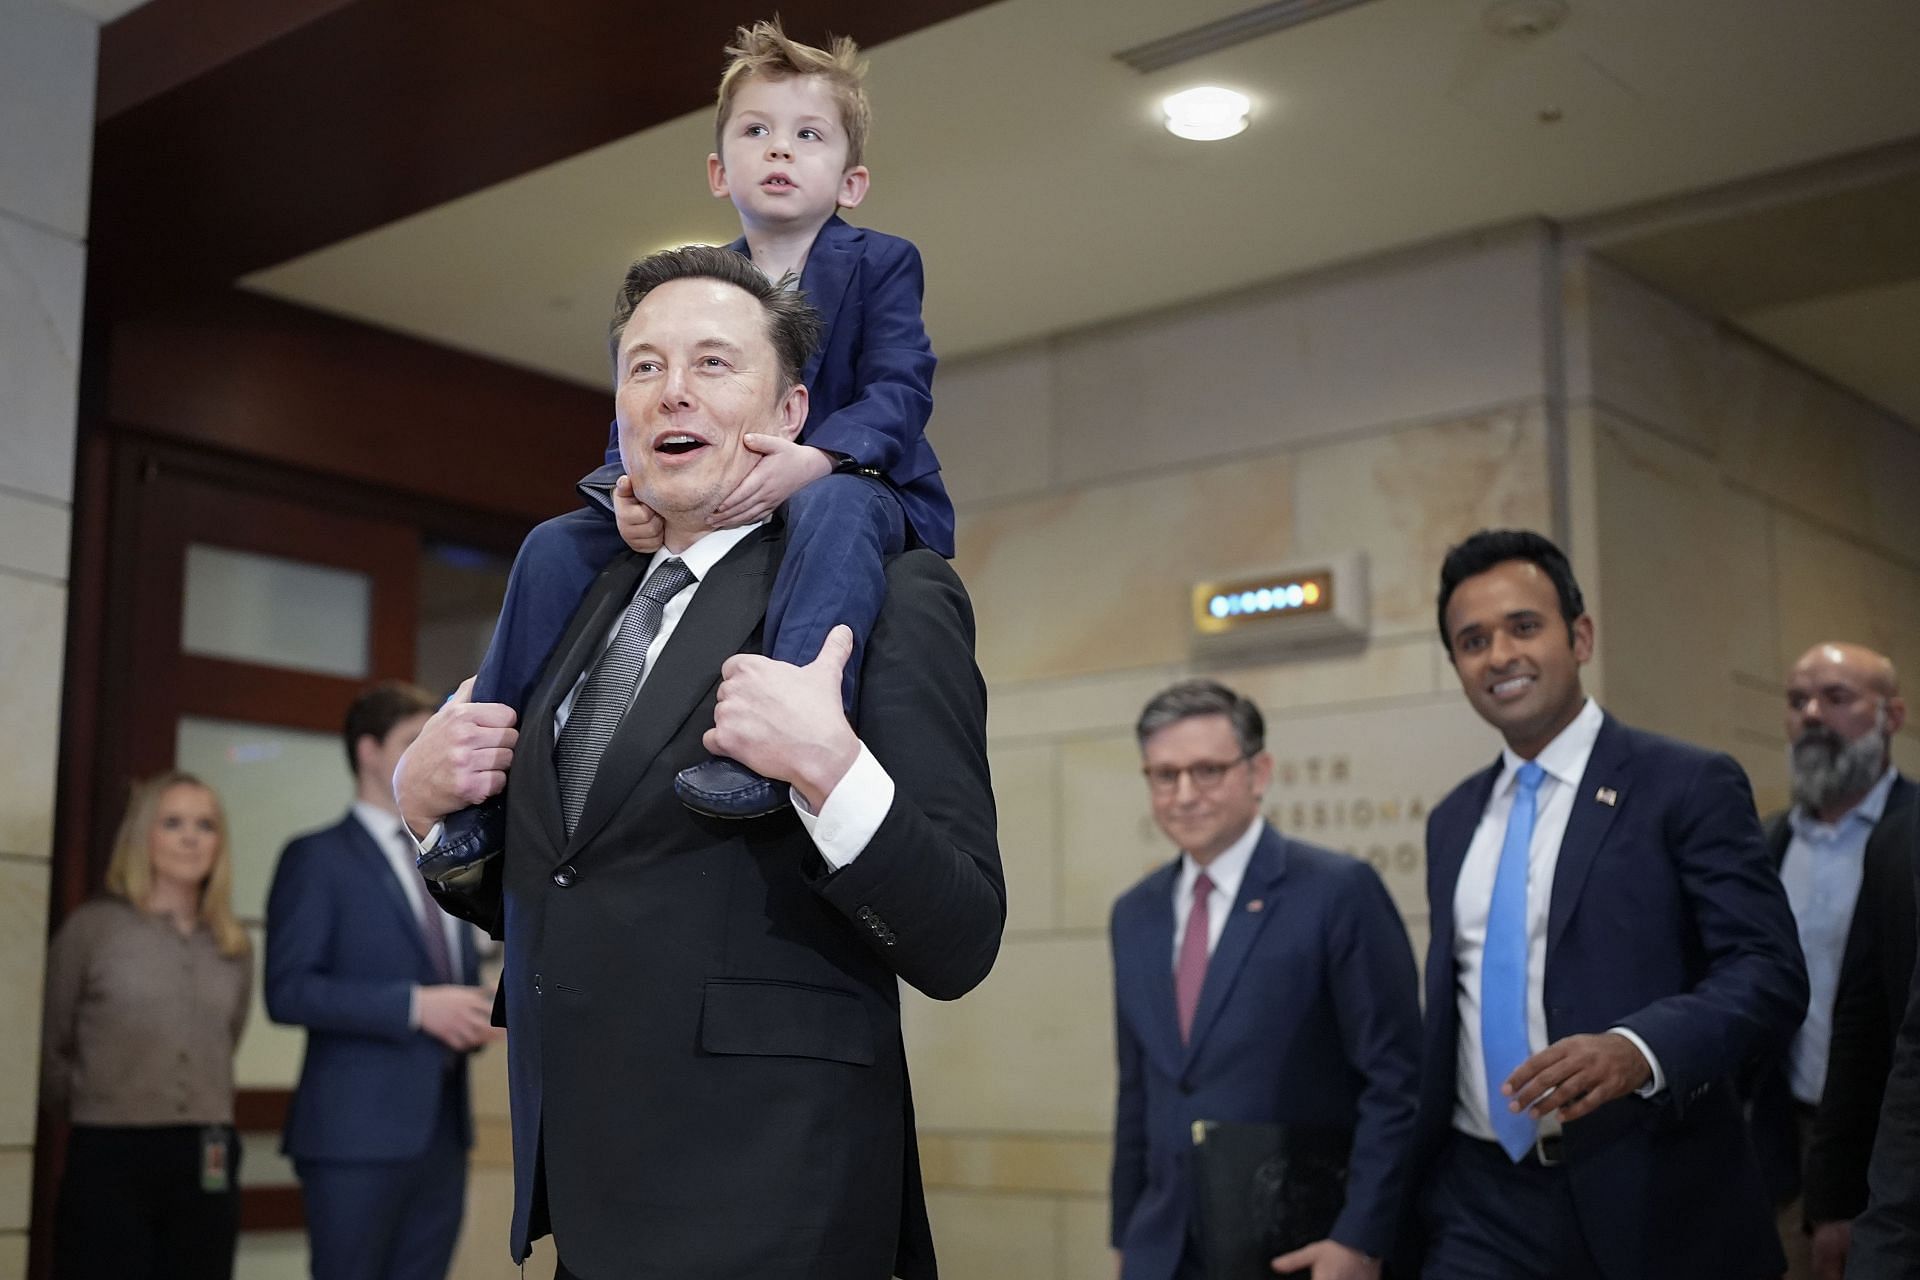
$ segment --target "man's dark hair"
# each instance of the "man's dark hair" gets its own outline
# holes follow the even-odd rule
[[[357,741],[364,736],[371,736],[382,743],[397,723],[411,716],[436,710],[440,701],[420,687],[403,681],[390,680],[378,683],[361,693],[350,706],[345,717],[343,736],[350,773],[358,778]]]
[[[1562,614],[1571,636],[1572,624],[1586,612],[1582,593],[1564,553],[1550,540],[1530,530],[1480,530],[1449,550],[1441,568],[1437,610],[1439,631],[1449,654],[1453,648],[1447,624],[1447,608],[1453,593],[1462,581],[1509,561],[1527,561],[1537,566],[1555,586]]]
[[[1178,721],[1199,716],[1221,715],[1228,718],[1243,756],[1250,757],[1264,750],[1264,721],[1261,712],[1252,701],[1216,681],[1196,678],[1180,682],[1157,694],[1147,703],[1136,725],[1136,739],[1142,746],[1152,734]]]
[[[756,299],[767,316],[768,334],[779,361],[784,381],[782,391],[801,381],[804,368],[823,337],[825,325],[820,314],[797,289],[785,288],[785,281],[773,282],[747,257],[727,247],[692,245],[657,252],[630,265],[616,301],[608,334],[616,384],[619,379],[619,348],[621,335],[641,300],[654,289],[676,279],[709,278],[737,286]]]

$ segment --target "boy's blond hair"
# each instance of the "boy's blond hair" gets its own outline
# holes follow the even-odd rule
[[[736,29],[734,40],[725,51],[729,60],[718,89],[716,124],[716,154],[724,155],[725,130],[736,96],[748,81],[756,76],[772,79],[815,75],[825,80],[839,107],[847,143],[847,170],[861,164],[872,115],[863,83],[868,66],[855,42],[849,37],[832,37],[830,49],[823,49],[789,39],[777,18]]]

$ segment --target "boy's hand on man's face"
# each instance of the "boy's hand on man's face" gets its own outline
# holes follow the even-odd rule
[[[613,490],[614,513],[618,529],[624,542],[635,552],[649,554],[659,549],[664,543],[664,520],[649,507],[635,498],[630,476],[622,474],[617,480]]]
[[[761,519],[805,485],[832,473],[833,460],[822,450],[771,434],[749,433],[741,438],[748,449],[761,456],[733,492],[720,502],[708,519],[711,527],[717,529],[738,527]]]

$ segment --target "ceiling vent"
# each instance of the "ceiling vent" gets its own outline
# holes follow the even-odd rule
[[[1179,63],[1369,2],[1369,0],[1274,0],[1239,13],[1118,52],[1113,57],[1135,70],[1147,74]]]

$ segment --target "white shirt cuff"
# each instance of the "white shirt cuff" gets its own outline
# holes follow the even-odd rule
[[[1651,1079],[1635,1091],[1637,1096],[1650,1099],[1662,1093],[1666,1087],[1664,1075],[1659,1061],[1645,1041],[1639,1035],[1624,1027],[1617,1026],[1609,1029],[1610,1033],[1620,1035],[1634,1045],[1651,1069]]]
[[[406,828],[409,838],[413,840],[418,854],[423,855],[432,851],[436,846],[443,832],[444,823],[435,823],[424,837],[414,838],[410,827]]]
[[[829,795],[818,814],[813,813],[797,790],[791,790],[791,801],[797,815],[829,867],[838,871],[853,862],[865,848],[892,806],[895,790],[894,781],[862,742],[855,761]]]

